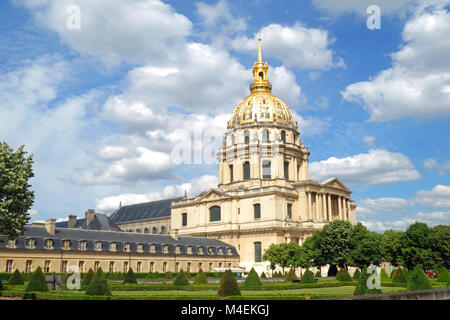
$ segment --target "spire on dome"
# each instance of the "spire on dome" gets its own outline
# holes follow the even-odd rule
[[[257,63],[263,63],[262,55],[261,44],[261,31],[259,31],[258,34],[258,58]]]
[[[264,62],[262,57],[261,40],[261,30],[258,33],[258,56],[257,60],[254,65],[253,70],[253,74],[254,80],[250,87],[250,92],[271,92],[272,86],[268,80],[268,64]]]

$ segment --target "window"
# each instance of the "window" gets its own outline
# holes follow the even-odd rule
[[[145,228],[144,230],[145,231],[143,232],[148,234],[149,232],[149,228]]]
[[[198,270],[201,270],[202,268],[202,263],[198,263]]]
[[[231,165],[229,166],[230,174],[230,182],[233,182],[234,180],[234,178],[233,165]]]
[[[260,219],[261,217],[261,213],[260,204],[254,204],[254,219]]]
[[[164,227],[163,225],[161,228],[161,233],[165,233],[166,229],[165,225]]]
[[[287,181],[289,178],[289,162],[284,162],[284,177]]]
[[[50,273],[51,269],[51,261],[49,260],[45,260],[44,263],[44,272],[46,273]]]
[[[167,262],[163,262],[163,273],[166,273],[167,271]]]
[[[150,272],[154,272],[154,262],[150,262],[149,269]]]
[[[16,240],[8,240],[8,248],[15,248],[16,246]]]
[[[203,247],[198,247],[198,254],[203,254]]]
[[[183,213],[182,216],[182,226],[187,226],[187,213]]]
[[[176,254],[180,254],[181,252],[180,246],[176,246],[175,248],[175,252]]]
[[[155,253],[156,251],[156,246],[154,245],[150,245],[150,253]]]
[[[63,243],[63,249],[65,250],[69,250],[70,248],[70,241],[68,240],[64,240]]]
[[[219,248],[218,250],[218,254],[220,255],[224,255],[224,252],[223,248]]]
[[[175,272],[178,272],[179,268],[179,262],[176,262],[175,265]]]
[[[244,162],[243,167],[243,172],[244,180],[249,180],[250,178],[250,163],[248,162]]]
[[[271,161],[263,161],[263,179],[270,179],[271,177]]]
[[[27,239],[27,248],[30,249],[34,249],[35,247],[35,239]]]
[[[261,255],[261,242],[255,242],[254,245],[254,250],[255,262],[262,262]]]
[[[53,241],[49,239],[48,238],[45,242],[45,248],[48,249],[53,249]]]
[[[153,227],[152,232],[154,234],[158,233],[157,232],[157,228],[155,227]]]
[[[143,251],[143,245],[141,244],[137,244],[137,252],[142,253]]]
[[[79,269],[79,272],[84,272],[84,261],[79,261],[79,267],[78,265]]]
[[[168,253],[168,245],[163,245],[163,253]]]
[[[190,273],[191,269],[191,264],[189,261],[187,264],[187,268],[186,269],[187,273]]]
[[[136,233],[141,233],[141,229],[137,228],[139,229],[136,229]]]
[[[99,261],[95,261],[94,264],[94,272],[97,272],[100,266],[100,262]]]
[[[187,254],[192,254],[192,246],[188,246],[187,249]]]
[[[110,243],[110,250],[111,252],[115,252],[116,250],[116,243],[112,242],[114,243]]]
[[[123,264],[123,272],[128,272],[129,268],[128,267],[128,261],[124,261]]]
[[[286,133],[283,129],[283,131],[281,131],[281,140],[285,145],[286,141]]]
[[[13,260],[7,260],[6,267],[6,272],[8,273],[12,273],[13,269]]]
[[[28,273],[32,272],[32,260],[26,260],[25,272]]]
[[[142,262],[138,261],[137,264],[137,268],[136,269],[139,274],[141,271],[142,266]]]
[[[218,268],[221,268],[222,267],[222,263],[219,263],[218,266]]]
[[[264,74],[265,73],[261,72],[259,74],[259,80],[264,80]]]
[[[221,208],[218,206],[214,206],[209,209],[210,211],[210,222],[220,221],[221,219]]]
[[[244,140],[245,144],[249,144],[250,140],[250,136],[249,131],[245,131],[244,134]]]
[[[227,255],[232,255],[232,251],[231,248],[227,248]]]
[[[287,215],[289,219],[292,219],[292,204],[287,204]]]
[[[69,261],[66,260],[62,261],[61,270],[62,273],[67,273],[67,270],[68,262]]]
[[[130,244],[128,243],[124,243],[123,246],[123,251],[126,252],[130,252]]]
[[[79,244],[79,250],[84,251],[86,250],[86,241],[80,241]]]
[[[102,242],[97,241],[95,244],[95,250],[97,251],[101,251],[102,249]]]
[[[209,254],[213,254],[213,249],[214,248],[210,247],[209,246],[208,251]]]
[[[109,266],[109,272],[114,272],[115,262],[114,261],[110,261]]]
[[[213,264],[214,263],[209,263],[208,271],[211,272],[212,272]]]
[[[269,142],[269,131],[267,130],[263,130],[262,135],[262,141],[265,142]]]

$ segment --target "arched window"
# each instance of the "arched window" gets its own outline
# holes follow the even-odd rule
[[[265,142],[269,142],[269,131],[267,130],[263,130],[262,135],[262,141]]]
[[[182,226],[187,226],[187,213],[182,213]]]
[[[245,144],[249,144],[250,140],[250,136],[249,131],[246,130],[244,133],[244,140]]]
[[[149,229],[147,228],[145,228],[144,231],[144,233],[149,233]]]
[[[271,179],[271,161],[263,161],[263,179]]]
[[[250,178],[250,164],[249,162],[245,162],[243,165],[243,172],[244,180],[249,180]]]
[[[259,80],[264,80],[264,73],[263,72],[259,72]]]
[[[286,133],[283,129],[283,131],[281,131],[281,141],[284,143],[286,143]]]
[[[166,229],[166,227],[164,226],[161,227],[161,232],[162,234],[165,233]]]
[[[139,229],[136,229],[136,233],[141,233],[141,229],[137,228]]]
[[[284,176],[287,181],[289,178],[289,162],[284,162]]]
[[[221,219],[221,208],[218,206],[214,206],[209,209],[210,213],[210,222],[220,221]]]
[[[152,232],[154,234],[156,234],[158,232],[157,227],[153,227]]]
[[[261,217],[261,208],[260,204],[255,204],[253,205],[254,209],[254,219],[260,219]]]

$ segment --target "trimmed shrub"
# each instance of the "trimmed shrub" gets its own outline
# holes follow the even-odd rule
[[[323,277],[321,275],[321,271],[319,270],[318,270],[315,275],[317,277]]]
[[[440,269],[439,275],[437,279],[438,282],[443,282],[445,283],[449,281],[449,275],[447,270],[444,266],[442,269]]]
[[[267,277],[265,273],[263,271],[260,277],[260,279],[266,279]]]
[[[165,279],[168,280],[172,280],[174,278],[172,273],[170,271],[165,274]]]
[[[218,295],[221,297],[236,296],[240,296],[241,294],[236,279],[231,270],[227,269],[229,270],[226,270],[222,277],[220,281],[220,287],[218,291]]]
[[[408,291],[427,290],[432,289],[432,288],[431,284],[423,270],[417,266],[411,271],[407,287]]]
[[[386,272],[383,268],[381,268],[380,275],[380,281],[383,283],[387,282],[391,282],[391,280],[387,273]]]
[[[8,282],[8,285],[24,285],[24,282],[21,274],[19,270],[17,268],[10,278]]]
[[[97,296],[111,296],[111,292],[108,285],[106,278],[101,268],[99,268],[97,272],[93,277],[89,285],[88,286],[86,291],[86,295]]]
[[[352,278],[348,272],[347,268],[341,268],[343,269],[339,270],[336,276],[336,280],[343,282],[351,282],[352,280]]]
[[[402,271],[407,281],[408,281],[410,277],[409,272],[409,270],[405,267],[401,269],[403,270]]]
[[[92,269],[90,268],[87,273],[82,282],[82,286],[85,287],[87,287],[90,283],[91,282],[94,275],[94,273]]]
[[[26,292],[47,291],[49,290],[43,273],[40,267],[38,267],[34,273],[33,273],[29,282],[25,290]]]
[[[194,284],[198,285],[201,284],[208,284],[208,281],[206,276],[202,269],[200,269],[196,276],[194,280]]]
[[[290,282],[294,280],[297,280],[298,279],[293,268],[291,268],[285,278],[285,281]]]
[[[393,278],[392,279],[392,283],[407,283],[408,281],[407,277],[405,275],[402,270],[402,268],[398,267],[394,272]]]
[[[124,278],[124,283],[127,284],[137,284],[136,276],[135,275],[132,269],[133,268],[129,268],[129,269]]]
[[[262,285],[262,283],[258,275],[254,269],[255,268],[252,268],[249,273],[245,280],[244,284],[244,288],[247,289],[261,289]]]
[[[314,276],[313,272],[311,272],[308,268],[303,275],[301,279],[301,283],[304,284],[308,284],[317,282]]]
[[[183,269],[181,269],[178,273],[173,282],[173,285],[176,286],[186,286],[190,284],[184,273]]]
[[[370,275],[367,272],[367,268],[365,265],[364,267],[361,274],[355,289],[354,294],[356,296],[367,295],[374,294],[378,294],[382,293],[380,289],[372,288],[374,289],[369,289],[367,286],[367,281]]]
[[[357,280],[355,281],[359,280],[361,273],[359,269],[360,268],[357,268],[354,273],[353,276],[353,280]]]

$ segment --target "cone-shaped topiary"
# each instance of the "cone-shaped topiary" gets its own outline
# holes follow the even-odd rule
[[[380,275],[380,280],[382,283],[391,282],[391,280],[387,273],[386,272],[383,268],[381,268]]]
[[[265,273],[263,271],[260,277],[260,279],[266,279],[267,277]]]
[[[123,283],[128,284],[137,284],[136,276],[135,275],[131,267],[128,271],[125,275]]]
[[[437,279],[438,282],[442,282],[445,283],[449,281],[449,274],[446,268],[444,267],[440,269],[439,275]]]
[[[43,291],[49,291],[48,286],[43,273],[40,267],[38,267],[35,272],[32,273],[31,278],[25,290],[26,292]]]
[[[244,284],[244,288],[246,289],[255,290],[261,289],[262,285],[262,283],[258,275],[254,269],[255,268],[252,268],[249,273],[245,280]]]
[[[105,276],[101,268],[100,267],[93,277],[88,286],[86,291],[86,295],[101,296],[111,296],[111,292]]]
[[[369,289],[367,286],[367,281],[370,275],[367,272],[367,268],[365,265],[360,276],[353,295],[357,296],[373,294],[378,294],[382,293],[380,289],[372,288],[374,289]]]
[[[347,268],[341,268],[343,269],[339,270],[336,276],[336,280],[343,282],[350,282],[353,280],[348,272]]]
[[[174,278],[172,273],[169,271],[168,271],[165,276],[165,279],[170,280],[172,280]]]
[[[87,273],[82,282],[82,286],[85,287],[87,287],[90,283],[91,282],[94,275],[95,275],[92,269],[90,268]]]
[[[234,296],[240,296],[241,294],[235,277],[232,272],[228,268],[224,273],[221,278],[220,283],[220,287],[218,291],[218,295],[221,297]]]
[[[402,270],[402,268],[398,267],[394,272],[393,278],[392,279],[392,283],[397,283],[404,284],[408,282],[408,281],[405,275]]]
[[[186,286],[190,284],[184,273],[183,269],[181,269],[178,273],[173,282],[173,285],[176,286]]]
[[[317,277],[321,277],[321,272],[322,271],[318,270],[315,275]]]
[[[202,269],[200,269],[196,276],[194,280],[194,284],[208,284],[208,280],[206,275],[205,274]]]
[[[285,281],[290,282],[294,280],[297,280],[298,279],[293,268],[291,268],[285,278]]]
[[[8,282],[8,285],[24,285],[24,282],[21,274],[19,270],[17,268],[10,278]]]
[[[408,291],[427,290],[432,289],[432,288],[431,284],[423,270],[417,266],[410,272],[410,276],[408,281],[408,285],[407,287]]]
[[[410,277],[408,269],[405,267],[401,269],[403,270],[402,271],[407,281],[408,281]]]
[[[359,269],[360,268],[357,268],[354,273],[353,276],[353,280],[359,280],[361,273]]]
[[[313,272],[311,272],[308,268],[303,275],[302,279],[301,277],[301,282],[302,284],[315,283],[316,281],[315,277],[314,276]]]

